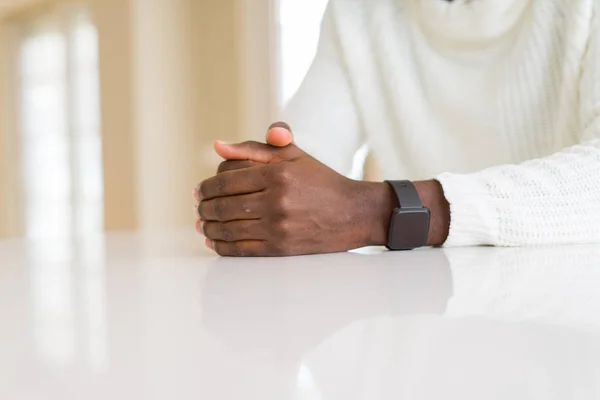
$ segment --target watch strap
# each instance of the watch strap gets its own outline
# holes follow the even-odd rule
[[[424,208],[419,195],[413,183],[406,180],[401,181],[386,181],[386,183],[390,185],[394,191],[398,201],[398,207],[402,209],[409,209]]]

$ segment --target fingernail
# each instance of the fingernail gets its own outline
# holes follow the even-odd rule
[[[222,145],[227,145],[228,143],[224,141],[220,140],[217,140],[216,143]]]
[[[205,238],[205,243],[206,247],[212,250],[214,250],[214,247],[212,241],[207,238],[206,240]]]
[[[200,188],[196,187],[193,190],[193,198],[198,202],[200,202],[199,189]]]
[[[201,226],[201,221],[199,218],[196,222],[196,223],[195,227],[197,232],[201,234],[203,234]]]
[[[272,124],[271,124],[268,130],[270,130],[276,128],[282,128],[292,132],[291,128],[287,123],[280,121]]]
[[[200,218],[199,209],[198,210],[199,205],[197,204],[195,205],[194,206],[194,212],[197,219],[199,219]]]

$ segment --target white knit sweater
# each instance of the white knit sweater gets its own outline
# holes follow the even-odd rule
[[[600,0],[385,0],[331,0],[322,25],[322,37],[317,56],[303,85],[288,106],[285,117],[294,128],[298,145],[339,172],[348,173],[357,150],[367,141],[379,163],[386,179],[439,179],[451,206],[451,227],[447,245],[486,245],[514,246],[600,242]]]

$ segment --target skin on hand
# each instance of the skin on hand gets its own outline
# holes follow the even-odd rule
[[[279,123],[271,126],[267,134],[267,144],[252,142],[231,145],[220,142],[215,143],[215,151],[226,160],[219,167],[217,175],[203,182],[194,193],[198,206],[199,221],[196,228],[207,237],[207,246],[224,256],[283,256],[340,252],[365,246],[386,244],[390,215],[397,204],[392,189],[385,183],[354,181],[342,176],[299,149],[293,142],[293,136],[287,124]],[[435,199],[441,186],[425,182],[415,184],[430,199]],[[433,226],[430,232],[430,244],[442,244],[448,234]],[[430,205],[437,206],[440,201],[424,201],[426,206]],[[432,222],[438,223],[435,212],[432,208]]]
[[[292,131],[288,124],[284,122],[276,122],[269,127],[266,137],[266,143],[272,146],[279,147],[285,147],[293,143],[293,136]],[[255,161],[247,160],[229,160],[228,155],[229,148],[222,142],[218,141],[214,143],[215,151],[223,157],[226,161],[220,164],[217,173],[221,173],[229,170],[233,170],[245,168],[256,165]],[[193,189],[192,195],[197,204],[193,208],[197,214],[198,204],[201,201],[199,196],[198,186]],[[200,215],[196,215],[198,222]]]

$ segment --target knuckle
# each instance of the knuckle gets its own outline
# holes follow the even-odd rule
[[[268,196],[263,192],[259,192],[248,196],[244,196],[240,201],[238,210],[249,218],[252,216],[262,214],[266,211],[266,206],[268,203]]]
[[[240,181],[246,181],[250,179],[251,177],[251,171],[250,171],[246,169],[242,169],[238,171],[236,171],[236,179]]]
[[[240,209],[244,214],[248,214],[252,212],[253,207],[252,207],[247,203],[243,203],[240,208]]]
[[[213,202],[213,210],[215,217],[216,215],[217,220],[222,221],[226,219],[227,217],[227,213],[225,201],[221,199],[215,199]]]
[[[220,227],[220,236],[223,241],[228,242],[233,242],[234,240],[234,233],[230,228],[229,226],[225,224],[221,224]]]
[[[245,238],[249,236],[252,228],[253,222],[254,221],[245,221],[238,223],[236,226],[236,232],[240,237]]]
[[[243,257],[245,256],[245,252],[241,245],[234,244],[229,244],[228,247],[228,255],[234,257]]]
[[[290,196],[284,193],[277,196],[275,200],[275,210],[281,215],[285,216],[289,214],[293,206],[293,202]]]
[[[275,223],[275,229],[277,234],[278,242],[282,242],[287,239],[290,235],[291,231],[291,229],[289,221],[285,219],[282,219]]]
[[[249,220],[245,226],[244,228],[246,233],[251,234],[256,234],[261,235],[264,233],[266,225],[264,218],[263,220]]]
[[[293,181],[293,173],[288,163],[282,163],[278,165],[276,169],[275,168],[274,178],[276,182],[281,185],[286,185]]]
[[[245,257],[246,255],[246,253],[243,247],[241,246],[235,246],[234,252],[235,252],[236,257]]]
[[[273,165],[263,164],[258,169],[258,176],[260,177],[262,181],[267,182],[271,181],[273,173]]]
[[[219,194],[223,194],[227,191],[229,184],[229,180],[222,176],[217,176],[216,179],[216,184],[218,191]]]

